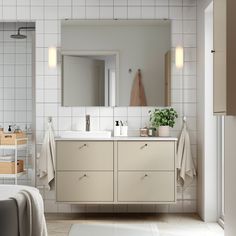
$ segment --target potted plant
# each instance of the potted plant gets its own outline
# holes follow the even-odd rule
[[[174,127],[176,118],[178,118],[178,115],[176,111],[172,108],[168,108],[158,109],[157,108],[153,111],[149,111],[150,115],[150,120],[152,127],[158,128],[158,130],[159,136],[164,137],[170,136],[169,127]]]

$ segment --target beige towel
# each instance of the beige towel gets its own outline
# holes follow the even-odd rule
[[[48,130],[46,131],[42,147],[41,151],[38,165],[39,171],[39,176],[42,181],[42,183],[43,181],[46,187],[47,185],[50,190],[52,186],[52,181],[54,180],[55,176],[55,143],[53,131],[52,124],[50,121],[48,124]]]
[[[186,122],[184,122],[183,126],[178,143],[177,150],[177,164],[178,174],[179,180],[184,187],[186,187],[191,184],[194,178],[195,175],[196,177],[196,171],[193,160],[191,152],[191,147],[189,134],[187,128]]]
[[[142,79],[141,70],[138,70],[134,79],[133,86],[132,88],[130,102],[130,106],[147,106],[147,104],[145,92],[144,87],[142,81]]]

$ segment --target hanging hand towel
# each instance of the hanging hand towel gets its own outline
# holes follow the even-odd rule
[[[147,106],[147,104],[145,92],[144,87],[142,81],[141,70],[138,70],[137,74],[136,75],[134,80],[132,89],[131,94],[130,102],[130,106]]]
[[[182,185],[185,186],[190,185],[193,180],[194,176],[196,176],[196,172],[192,156],[191,151],[191,147],[189,134],[187,128],[186,122],[184,122],[183,126],[178,143],[177,152],[177,164],[179,179]]]
[[[39,176],[45,183],[46,186],[47,184],[50,190],[51,188],[52,181],[55,177],[55,143],[53,131],[51,122],[49,122],[48,125],[48,130],[46,131],[42,147],[39,160]]]

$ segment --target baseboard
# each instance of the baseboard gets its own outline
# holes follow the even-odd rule
[[[118,218],[127,219],[138,219],[143,220],[151,218],[158,220],[159,216],[161,219],[164,215],[187,216],[194,216],[200,219],[198,215],[194,213],[145,213],[104,213],[100,212],[102,213],[45,213],[46,220],[83,220],[102,219],[115,219],[113,218],[120,219]]]

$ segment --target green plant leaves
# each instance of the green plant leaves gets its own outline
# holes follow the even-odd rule
[[[159,109],[157,108],[153,110],[155,111],[149,111],[150,117],[150,119],[149,119],[152,126],[156,128],[160,126],[169,126],[173,128],[174,127],[176,118],[178,118],[178,115],[176,111],[172,108],[167,108]]]

